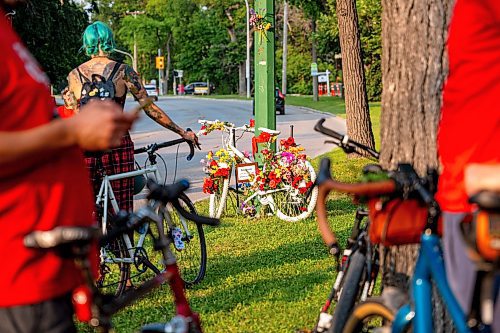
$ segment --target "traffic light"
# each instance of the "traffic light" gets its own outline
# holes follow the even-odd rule
[[[156,59],[156,68],[159,69],[164,69],[164,56],[157,56]]]

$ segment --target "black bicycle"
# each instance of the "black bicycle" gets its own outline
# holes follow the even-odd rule
[[[324,241],[329,245],[330,253],[336,257],[338,274],[327,299],[321,310],[313,332],[317,333],[326,332],[341,332],[355,304],[371,296],[374,290],[375,285],[379,270],[379,254],[378,247],[371,244],[368,235],[369,222],[367,209],[358,208],[355,217],[350,236],[342,252],[334,235],[329,231],[331,238]],[[333,139],[324,142],[338,145],[346,153],[357,153],[361,150],[369,153],[373,158],[378,159],[379,155],[375,150],[351,140],[346,136],[323,126],[325,119],[321,119],[315,126],[315,130]],[[330,178],[330,161],[326,159],[321,161],[321,165],[316,184],[321,184]],[[367,176],[384,172],[378,165],[370,164],[363,169],[363,173]],[[322,210],[326,214],[325,202],[326,196],[318,197],[317,208],[318,220]],[[332,302],[337,302],[333,313],[330,309]]]

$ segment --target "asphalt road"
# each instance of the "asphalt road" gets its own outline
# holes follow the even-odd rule
[[[189,128],[196,132],[200,129],[199,119],[230,121],[238,126],[248,123],[252,117],[252,102],[243,100],[227,100],[184,97],[162,97],[156,104],[166,112],[180,127]],[[296,142],[304,147],[308,155],[313,157],[331,150],[333,146],[324,144],[325,137],[313,130],[314,124],[321,118],[326,118],[325,125],[340,132],[345,133],[345,120],[333,115],[317,112],[309,109],[286,105],[286,115],[277,115],[277,129],[282,132],[280,137],[287,138],[290,134],[290,125],[294,126],[293,131]],[[216,131],[199,138],[203,150],[195,152],[194,158],[190,161],[185,160],[190,148],[185,144],[160,150],[160,154],[164,159],[167,165],[167,182],[184,178],[188,179],[191,183],[190,198],[194,201],[206,196],[202,191],[203,172],[200,160],[204,158],[209,150],[215,151],[221,147],[221,133]],[[158,125],[143,113],[132,129],[131,134],[136,148],[155,142],[161,142],[179,138],[176,134]],[[251,151],[251,136],[248,134],[237,142],[237,147],[242,151]],[[138,104],[131,100],[127,100],[125,111],[129,110]],[[135,158],[141,165],[146,157],[139,155]],[[165,172],[162,165],[161,171],[164,176]],[[160,159],[159,165],[163,164]]]

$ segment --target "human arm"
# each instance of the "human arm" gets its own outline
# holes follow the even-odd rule
[[[77,92],[81,89],[81,84],[76,75],[74,70],[68,74],[68,78],[67,76],[68,86],[61,92],[64,102],[64,106],[68,109],[73,111],[74,114],[79,112],[78,106],[78,102],[77,98],[81,95],[76,96]]]
[[[466,191],[468,195],[472,195],[479,192],[483,190],[487,190],[496,192],[500,192],[500,164],[470,164],[465,168],[464,176]]]
[[[152,119],[160,125],[178,134],[183,138],[192,142],[196,147],[200,148],[196,134],[193,132],[185,130],[179,126],[160,108],[155,103],[151,103],[144,108],[145,113]],[[124,81],[128,89],[141,104],[145,104],[147,102],[148,96],[144,87],[141,83],[139,75],[129,66],[125,66]]]
[[[0,177],[5,177],[15,173],[19,173],[34,167],[38,164],[48,160],[59,153],[65,148],[77,145],[86,150],[102,150],[119,145],[122,137],[131,126],[137,115],[123,113],[118,105],[109,101],[102,102],[93,101],[81,109],[85,111],[65,120],[60,119],[52,121],[44,125],[25,130],[12,132],[0,131]]]

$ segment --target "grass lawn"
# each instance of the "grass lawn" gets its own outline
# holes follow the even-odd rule
[[[202,283],[187,291],[192,308],[199,312],[202,318],[205,332],[293,332],[297,329],[312,328],[322,305],[328,294],[335,277],[333,259],[328,254],[319,234],[314,216],[306,220],[294,223],[283,222],[274,217],[255,219],[244,219],[229,208],[219,228],[205,227],[208,255],[207,275]],[[143,324],[160,321],[166,321],[171,317],[173,309],[169,288],[165,286],[118,314],[113,320],[118,332],[135,332]],[[355,208],[347,196],[336,194],[328,202],[331,226],[337,233],[343,246],[349,234]],[[320,158],[326,156],[332,159],[332,176],[344,181],[357,181],[362,166],[369,160],[348,158],[342,151],[336,149],[311,161],[317,170]],[[340,105],[328,105],[327,101],[312,105],[307,99],[287,97],[290,104],[296,101],[302,105],[340,114],[345,114]],[[380,108],[377,103],[371,106],[374,132],[378,138],[378,123]],[[208,201],[202,201],[196,206],[200,214],[208,214]]]

